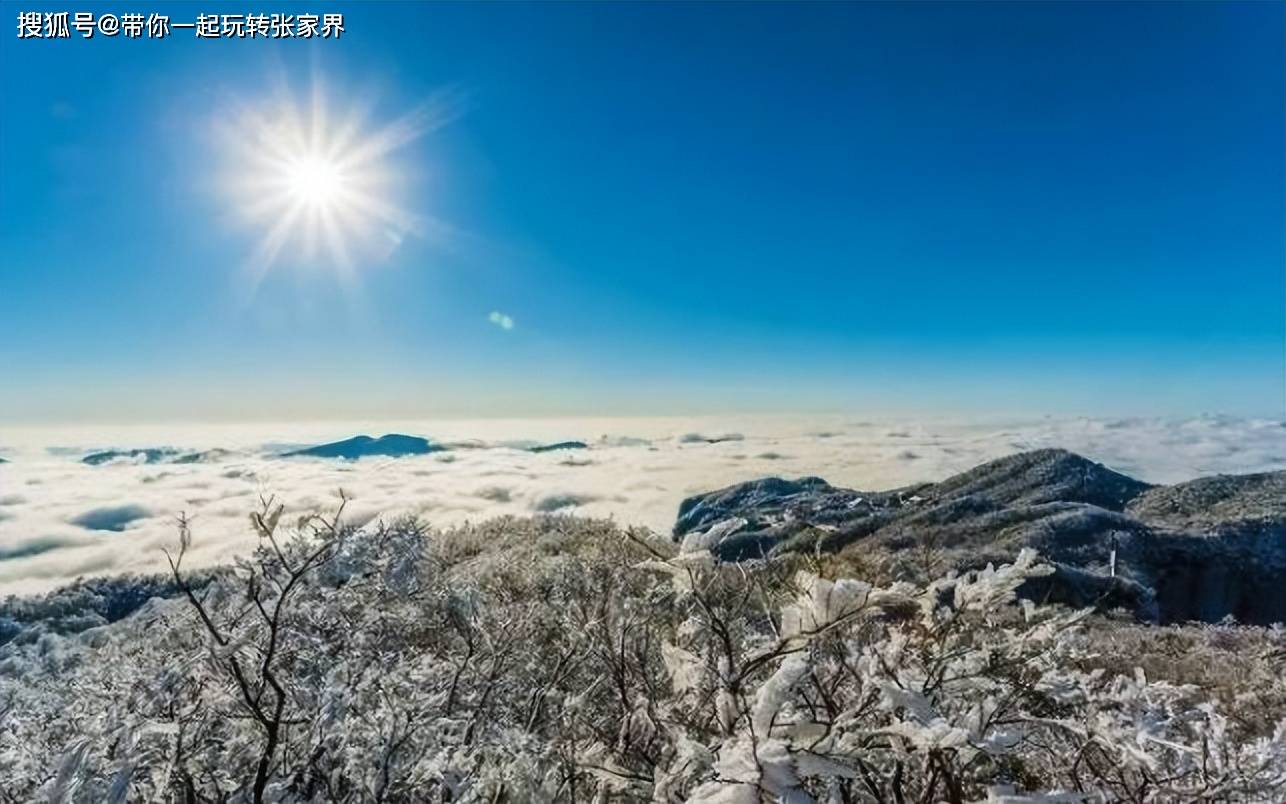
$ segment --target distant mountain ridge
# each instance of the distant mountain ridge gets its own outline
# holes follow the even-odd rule
[[[399,434],[387,434],[378,438],[365,435],[360,435],[344,440],[296,450],[283,453],[281,457],[316,457],[350,459],[372,456],[397,457],[428,454],[450,450],[454,448],[473,449],[488,446],[484,444],[469,442],[460,442],[453,444],[438,443],[422,437]],[[588,445],[581,441],[563,441],[549,444],[539,444],[521,447],[525,452],[540,453],[555,451],[588,449]]]
[[[277,457],[314,457],[353,460],[363,457],[399,457],[421,455],[458,449],[477,449],[498,446],[510,446],[536,454],[557,451],[590,449],[584,441],[568,440],[545,444],[529,443],[519,445],[491,444],[470,441],[445,443],[417,436],[393,433],[377,437],[362,434],[347,439],[311,446],[292,448],[277,453]],[[100,466],[117,462],[139,464],[189,464],[210,462],[222,459],[232,454],[229,450],[216,448],[202,451],[165,446],[157,447],[116,448],[92,452],[80,458],[81,463],[92,466]],[[0,457],[0,463],[7,462]]]
[[[365,435],[359,435],[348,439],[284,453],[282,457],[313,457],[354,459],[373,456],[394,457],[429,454],[434,452],[445,451],[447,447],[432,442],[422,437],[399,434],[387,434],[378,438]]]
[[[219,459],[230,453],[226,450],[216,449],[201,451],[185,451],[170,447],[151,447],[147,448],[121,449],[108,450],[92,453],[83,457],[80,462],[88,465],[97,466],[119,460],[126,460],[148,464],[170,463],[181,464],[189,464],[207,462]]]
[[[553,451],[574,450],[587,449],[589,445],[580,441],[564,441],[545,445],[539,445],[528,447],[526,451],[534,453],[541,453]]]
[[[936,483],[920,484],[884,492],[869,492],[833,487],[820,478],[808,477],[793,481],[770,477],[687,498],[680,506],[672,537],[706,547],[725,560],[739,560],[782,552],[835,552],[878,553],[896,558],[913,549],[930,548],[950,566],[964,570],[1011,559],[1022,547],[1033,547],[1060,570],[1043,594],[1080,606],[1099,602],[1130,608],[1144,619],[1217,621],[1229,615],[1246,623],[1286,622],[1286,472],[1208,477],[1171,486],[1152,486],[1065,450],[1046,449],[1006,456]]]
[[[108,450],[92,453],[82,458],[81,462],[88,465],[99,465],[120,459],[139,460],[144,463],[151,464],[174,460],[183,454],[178,450],[166,447],[147,448]]]

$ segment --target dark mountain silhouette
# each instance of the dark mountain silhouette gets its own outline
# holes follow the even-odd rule
[[[711,436],[699,433],[687,433],[679,438],[679,443],[690,444],[715,444],[732,441],[742,441],[745,437],[739,433],[733,433]]]
[[[218,449],[197,452],[185,451],[169,447],[127,449],[109,450],[93,453],[82,458],[81,462],[90,465],[100,465],[120,459],[127,459],[148,464],[172,463],[179,464],[189,464],[209,462],[220,459],[229,454],[228,450]]]
[[[350,459],[371,456],[397,457],[427,454],[447,449],[420,437],[397,434],[388,434],[377,438],[361,435],[342,441],[329,443],[285,453],[282,457],[295,457],[299,456]]]
[[[576,441],[564,441],[551,444],[528,447],[527,451],[534,453],[542,453],[546,452],[564,450],[586,449],[589,447],[584,442]]]
[[[90,465],[99,465],[123,458],[135,460],[142,458],[144,463],[152,464],[172,461],[183,455],[179,450],[166,447],[158,447],[156,448],[144,448],[101,451],[87,455],[81,459],[81,462]]]

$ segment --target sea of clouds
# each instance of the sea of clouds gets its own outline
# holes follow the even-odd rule
[[[185,512],[193,523],[192,565],[225,562],[256,544],[246,516],[271,494],[293,513],[333,511],[341,488],[351,500],[346,515],[358,523],[412,513],[435,525],[475,521],[502,514],[569,513],[606,517],[667,533],[683,497],[758,477],[818,475],[837,485],[876,490],[940,479],[1009,453],[1045,447],[1064,447],[1148,482],[1169,483],[1217,473],[1243,473],[1286,468],[1286,422],[1213,416],[1185,419],[1102,419],[1059,417],[957,421],[762,416],[756,417],[508,420],[0,429],[0,553],[0,594],[36,592],[88,575],[159,571],[166,565],[162,549],[176,544],[175,516]],[[370,457],[354,460],[278,457],[289,449],[344,439],[359,434],[407,433],[451,446],[447,451],[401,458]],[[197,464],[149,463],[126,458],[94,466],[80,462],[85,455],[102,450],[172,447],[187,451],[224,450]],[[589,449],[532,453],[527,447],[569,440],[584,441]]]

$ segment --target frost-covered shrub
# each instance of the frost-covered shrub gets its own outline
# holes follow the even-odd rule
[[[510,801],[797,802],[1039,800],[1058,801],[1281,800],[1286,791],[1286,690],[1278,670],[1286,636],[1261,629],[1191,632],[1094,621],[1084,612],[1016,602],[1015,589],[1051,571],[1029,552],[1007,565],[920,585],[879,585],[846,575],[854,566],[801,557],[729,565],[607,522],[558,517],[502,520],[436,532],[409,521],[354,530],[337,517],[281,526],[279,509],[268,505],[251,519],[262,540],[258,552],[201,586],[189,583],[180,552],[174,555],[174,598],[151,600],[126,619],[68,636],[51,633],[5,648],[0,670],[0,790],[12,800]],[[1242,667],[1223,676],[1200,660],[1240,656]],[[1192,655],[1170,657],[1166,643],[1175,639]]]
[[[154,597],[172,597],[179,591],[171,577],[126,575],[107,578],[81,579],[72,584],[44,595],[29,597],[10,596],[0,603],[0,647],[13,640],[35,641],[45,633],[68,635],[118,620],[130,615]],[[208,574],[203,572],[190,580],[193,585],[203,584]]]

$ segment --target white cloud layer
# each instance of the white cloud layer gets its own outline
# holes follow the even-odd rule
[[[492,311],[488,317],[489,322],[506,331],[514,329],[515,324],[514,319],[508,315],[498,311]]]
[[[341,486],[352,499],[348,514],[359,521],[414,513],[434,524],[552,511],[608,517],[667,533],[684,496],[759,477],[818,475],[837,485],[876,490],[942,478],[1004,454],[1043,447],[1064,447],[1146,481],[1169,483],[1215,473],[1242,473],[1286,468],[1286,425],[1279,421],[1208,417],[1183,420],[1055,418],[1024,420],[861,420],[845,417],[727,417],[698,419],[677,418],[508,420],[188,427],[38,428],[0,431],[0,523],[0,593],[36,592],[84,575],[158,571],[164,567],[162,548],[175,544],[174,518],[182,511],[194,520],[193,564],[217,564],[255,545],[246,517],[262,495],[274,494],[295,513],[332,509]],[[456,445],[451,451],[404,458],[367,458],[356,461],[274,458],[289,447],[395,431]],[[195,451],[223,449],[207,463],[148,465],[125,460],[89,467],[78,459],[102,449],[165,446]],[[525,447],[569,440],[585,441],[590,449],[533,453]]]

